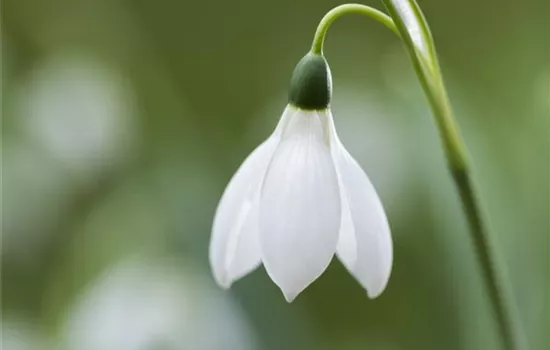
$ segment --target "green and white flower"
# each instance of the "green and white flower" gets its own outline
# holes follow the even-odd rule
[[[350,272],[367,291],[370,298],[377,297],[385,288],[391,272],[393,251],[389,226],[381,201],[366,174],[344,147],[337,134],[330,108],[331,80],[329,66],[321,55],[308,54],[299,63],[293,75],[290,92],[290,101],[272,135],[252,152],[240,167],[229,183],[219,203],[214,220],[210,248],[210,260],[215,279],[223,287],[228,288],[236,280],[263,264],[272,280],[278,285],[289,302],[324,272],[335,253]]]

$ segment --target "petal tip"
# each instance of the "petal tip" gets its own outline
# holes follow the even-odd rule
[[[298,296],[299,292],[284,292],[283,290],[283,294],[287,302],[290,303],[294,301],[297,296]]]
[[[382,294],[383,290],[379,290],[373,293],[372,293],[368,290],[367,289],[367,294],[368,298],[372,300],[372,299],[376,299],[377,298]]]
[[[231,288],[232,284],[232,282],[226,282],[224,283],[218,283],[218,284],[221,288],[225,290],[229,290]]]
[[[369,298],[370,299],[375,299],[379,297],[386,289],[388,283],[388,279],[387,279],[384,284],[376,288],[366,288],[367,294],[367,295]]]
[[[226,290],[230,289],[231,286],[233,281],[232,280],[228,278],[227,273],[217,274],[218,273],[213,273],[216,284],[223,289]]]

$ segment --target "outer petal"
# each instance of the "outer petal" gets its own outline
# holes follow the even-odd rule
[[[286,121],[296,111],[288,107],[283,113],[279,123],[273,134],[250,154],[237,171],[226,188],[219,203],[214,219],[209,251],[210,264],[217,283],[226,288],[230,287],[233,281],[245,275],[259,266],[261,262],[258,237],[259,223],[259,199],[261,186],[269,163],[278,144]]]
[[[370,298],[375,298],[385,289],[391,272],[393,256],[392,242],[389,225],[381,202],[373,186],[365,173],[341,143],[337,135],[331,116],[330,117],[331,125],[332,153],[336,164],[340,185],[340,190],[343,202],[342,209],[342,222],[337,250],[338,257],[351,273],[367,291]]]
[[[325,270],[331,260],[336,248],[341,214],[338,181],[328,142],[328,121],[325,113],[299,111],[288,123],[267,172],[263,186],[260,207],[260,241],[264,266],[272,279],[282,290],[286,299],[290,302]]]

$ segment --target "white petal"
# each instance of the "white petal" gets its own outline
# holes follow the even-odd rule
[[[367,291],[370,298],[374,298],[381,294],[387,284],[391,272],[393,256],[393,251],[389,225],[381,202],[373,186],[365,173],[341,143],[336,133],[333,122],[330,115],[333,157],[335,161],[339,179],[342,202],[342,222],[337,250],[337,255],[342,262],[350,272],[361,284]]]
[[[219,203],[214,220],[209,253],[210,263],[217,283],[223,287],[227,288],[236,280],[258,267],[261,262],[258,235],[259,197],[262,184],[268,165],[279,142],[285,122],[296,111],[289,107],[284,112],[274,133],[251,153],[243,163],[230,181]]]
[[[340,260],[345,260],[345,266],[352,266],[357,258],[357,245],[356,243],[354,226],[347,196],[341,182],[340,175],[339,177],[339,181],[342,211],[341,224],[339,231],[339,238],[337,248],[337,254]]]
[[[335,253],[341,214],[338,181],[328,142],[328,121],[325,113],[301,111],[289,120],[280,142],[269,166],[263,186],[260,205],[260,241],[262,252],[262,260],[270,277],[282,290],[286,299],[290,302],[325,270]]]

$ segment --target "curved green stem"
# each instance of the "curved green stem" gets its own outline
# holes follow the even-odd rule
[[[366,15],[380,22],[399,36],[404,43],[408,51],[418,78],[426,95],[437,125],[448,165],[459,194],[478,256],[483,278],[485,282],[505,349],[512,350],[526,349],[526,342],[512,305],[508,288],[499,257],[491,236],[483,220],[477,194],[471,180],[471,172],[467,156],[466,148],[460,136],[442,78],[433,39],[424,16],[414,0],[382,0],[391,16],[386,15],[379,11],[363,5],[349,4],[339,6],[328,12],[321,21],[315,34],[311,52],[317,54],[322,54],[324,37],[332,22],[344,14],[353,13]]]
[[[311,50],[312,53],[317,54],[322,54],[324,39],[328,29],[334,20],[346,14],[350,14],[352,13],[365,15],[381,23],[389,29],[399,36],[399,32],[393,21],[389,16],[378,10],[361,4],[346,4],[335,7],[331,10],[323,17],[318,26],[315,34]]]

